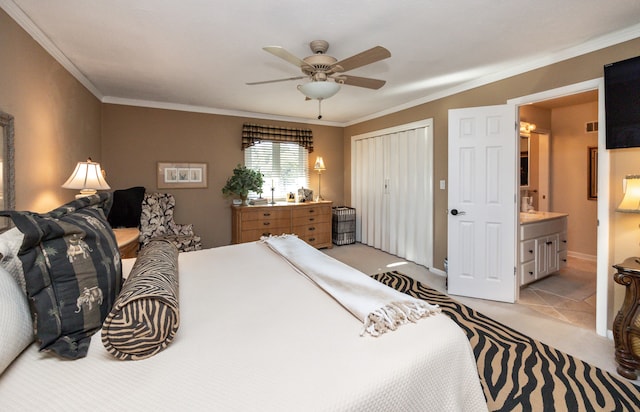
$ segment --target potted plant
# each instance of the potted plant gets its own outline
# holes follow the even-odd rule
[[[237,196],[241,198],[244,205],[249,205],[247,201],[249,192],[252,191],[260,194],[262,193],[263,179],[263,174],[260,172],[238,164],[238,166],[233,170],[233,174],[227,181],[222,190],[223,195],[228,196]]]

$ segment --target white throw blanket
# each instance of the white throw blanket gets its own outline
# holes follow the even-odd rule
[[[408,322],[415,322],[420,319],[440,312],[440,308],[436,305],[431,305],[424,301],[412,297],[387,286],[375,280],[363,273],[342,263],[312,247],[294,235],[264,237],[260,239],[274,251],[282,256],[296,269],[330,295],[358,319],[364,321],[364,329],[362,334],[368,333],[372,336],[377,336]]]

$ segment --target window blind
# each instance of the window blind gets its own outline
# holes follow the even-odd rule
[[[308,150],[296,143],[290,143],[267,141],[263,141],[245,148],[245,167],[260,171],[264,176],[263,197],[271,200],[271,186],[275,187],[274,198],[280,200],[285,199],[290,191],[296,193],[300,187],[308,187],[309,182],[308,169]]]

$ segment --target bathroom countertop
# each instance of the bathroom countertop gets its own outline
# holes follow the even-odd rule
[[[526,224],[538,222],[542,221],[547,220],[555,219],[568,216],[568,213],[551,212],[547,212],[537,211],[535,212],[520,212],[519,218],[520,220],[520,224]]]

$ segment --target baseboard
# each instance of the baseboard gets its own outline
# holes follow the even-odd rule
[[[447,273],[442,270],[435,268],[431,267],[433,268],[429,268],[429,271],[435,274],[443,277],[447,277]]]
[[[578,252],[570,251],[568,251],[567,254],[568,257],[576,258],[595,262],[597,261],[597,256],[595,255],[591,255]]]

